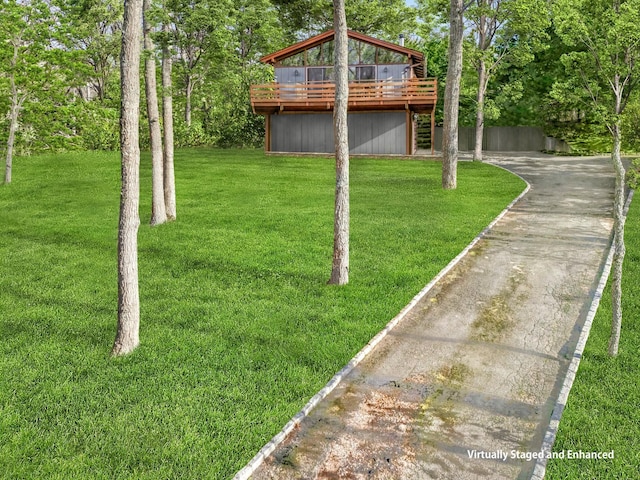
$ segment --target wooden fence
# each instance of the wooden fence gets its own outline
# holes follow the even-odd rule
[[[515,127],[495,127],[485,127],[483,138],[483,151],[550,151],[567,152],[571,149],[564,141],[546,136],[540,127],[521,126]],[[475,127],[460,127],[459,132],[458,147],[460,151],[473,151],[475,146]],[[436,149],[441,151],[442,147],[442,127],[435,127],[435,143]]]

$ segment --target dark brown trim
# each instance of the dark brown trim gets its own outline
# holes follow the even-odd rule
[[[270,153],[271,149],[271,116],[272,115],[269,114],[265,115],[265,151]]]
[[[431,124],[430,128],[431,128],[430,134],[431,142],[431,155],[435,155],[435,108],[431,113]]]
[[[262,63],[273,64],[283,59],[294,55],[302,51],[324,42],[334,37],[334,30],[330,30],[323,33],[260,58]],[[402,53],[408,56],[410,64],[422,64],[424,61],[424,54],[416,50],[410,49],[393,43],[377,39],[348,29],[347,33],[348,37],[355,39],[383,48]]]
[[[413,155],[413,150],[412,146],[413,144],[413,139],[412,130],[413,132],[412,123],[412,113],[410,110],[406,110],[406,116],[405,114],[406,122],[406,155]]]

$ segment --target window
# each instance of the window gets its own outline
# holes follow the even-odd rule
[[[360,55],[360,59],[359,64],[365,64],[372,65],[376,63],[376,47],[373,45],[365,43],[361,43]]]
[[[330,40],[322,44],[322,65],[334,65],[334,41]]]
[[[285,58],[280,62],[282,66],[304,66],[304,59],[305,53],[304,51],[290,57]]]
[[[372,81],[376,79],[375,72],[375,66],[357,66],[356,69],[356,81]]]
[[[349,39],[348,44],[348,61],[350,65],[367,64],[376,64],[376,47],[370,44],[352,39]]]
[[[377,64],[390,64],[407,63],[407,56],[398,52],[396,52],[383,48],[377,48]]]
[[[375,66],[349,66],[349,81],[363,82],[370,81],[375,81],[376,77],[375,72],[376,69]]]
[[[333,81],[334,79],[334,71],[333,67],[308,67],[307,70],[307,82],[317,82],[317,83]]]
[[[322,45],[318,45],[318,46],[311,48],[307,51],[307,65],[311,66],[326,65],[323,61],[322,54]]]

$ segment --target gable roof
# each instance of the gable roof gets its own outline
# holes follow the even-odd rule
[[[383,48],[407,55],[411,64],[419,77],[424,77],[424,53],[389,42],[377,39],[351,30],[347,30],[347,37],[351,38]],[[335,31],[333,29],[320,34],[265,56],[261,58],[261,62],[273,65],[277,62],[294,55],[302,51],[333,39],[335,35]]]

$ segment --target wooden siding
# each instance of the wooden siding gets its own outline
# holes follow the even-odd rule
[[[497,126],[484,127],[483,146],[483,151],[540,151],[545,149],[545,136],[543,130],[539,127],[521,126],[517,127]],[[459,127],[458,144],[459,151],[473,151],[475,144],[475,127]],[[434,133],[435,133],[434,142],[437,148],[441,150],[442,146],[442,127],[436,127]]]
[[[333,118],[332,113],[323,113],[307,114],[293,114],[269,115],[269,137],[267,141],[271,151],[282,152],[301,152],[334,153]],[[348,117],[349,139],[350,153],[357,154],[408,154],[406,143],[407,133],[406,112],[364,112],[362,113],[350,113]]]

